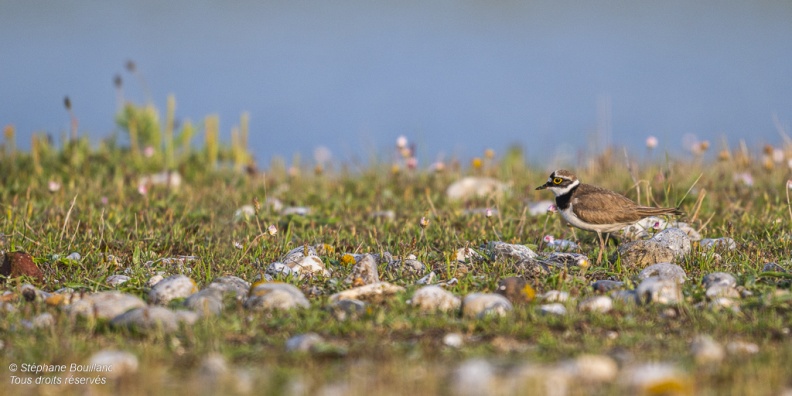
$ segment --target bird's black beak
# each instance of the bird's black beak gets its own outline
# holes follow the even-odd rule
[[[534,190],[542,190],[548,188],[549,184],[549,183],[550,182],[546,183],[535,188],[537,189]]]

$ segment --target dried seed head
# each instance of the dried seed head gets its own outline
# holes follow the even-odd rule
[[[253,206],[256,214],[258,214],[261,208],[261,206],[259,200],[254,196],[252,200]]]
[[[64,99],[64,105],[67,111],[71,111],[71,101],[69,97],[70,96],[65,96]]]
[[[135,73],[136,71],[136,66],[133,60],[128,60],[125,65],[128,72],[129,71],[131,73]]]
[[[728,161],[731,157],[731,155],[728,149],[723,149],[725,150],[721,150],[718,156],[718,159],[721,161]]]
[[[122,78],[120,75],[116,74],[113,81],[116,88],[119,89],[122,87]]]

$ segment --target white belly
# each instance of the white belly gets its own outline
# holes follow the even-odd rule
[[[560,212],[562,216],[567,222],[573,226],[587,231],[604,232],[606,233],[620,230],[628,224],[623,224],[619,223],[615,224],[595,224],[587,223],[583,221],[575,215],[570,205],[570,207]]]

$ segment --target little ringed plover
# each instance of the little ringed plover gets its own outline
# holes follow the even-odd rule
[[[667,208],[643,206],[618,193],[595,186],[581,183],[575,175],[567,170],[559,169],[551,173],[546,183],[537,187],[536,190],[548,189],[552,191],[556,198],[557,209],[565,220],[571,225],[584,230],[597,232],[600,243],[600,250],[596,263],[600,263],[605,244],[601,233],[608,233],[617,231],[646,217],[662,215],[679,215],[683,213],[677,208]]]

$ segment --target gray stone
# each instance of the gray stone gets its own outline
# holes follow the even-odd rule
[[[685,232],[677,228],[667,228],[648,240],[639,240],[621,245],[618,250],[618,254],[621,259],[622,266],[629,268],[642,268],[654,264],[662,262],[670,262],[689,253],[691,249],[691,243],[690,239]]]
[[[292,268],[285,264],[280,262],[274,262],[268,265],[265,271],[265,275],[270,277],[270,280],[275,277],[281,276],[286,277],[293,274]]]
[[[224,306],[223,297],[223,292],[220,290],[212,288],[206,288],[193,294],[184,301],[185,307],[193,311],[206,316],[220,314]]]
[[[153,304],[165,305],[174,299],[188,297],[197,291],[197,287],[194,281],[185,275],[175,275],[164,279],[156,284],[154,286],[148,293],[149,301]]]
[[[165,272],[161,271],[159,271],[154,275],[147,280],[146,285],[147,287],[152,288],[158,283],[165,279]]]
[[[334,302],[346,299],[352,299],[370,302],[379,302],[397,293],[404,291],[404,287],[393,285],[387,282],[378,282],[371,284],[357,287],[333,294],[329,297],[330,302]]]
[[[617,290],[610,295],[614,301],[618,301],[625,304],[637,304],[639,301],[637,292],[634,290]]]
[[[480,254],[476,251],[468,247],[466,247],[457,249],[452,258],[452,260],[465,263],[475,263],[484,261],[485,257]]]
[[[276,310],[274,309],[287,310],[297,308],[308,308],[310,304],[302,292],[295,286],[285,283],[273,282],[271,283],[262,283],[255,286],[244,304],[245,308],[252,310]]]
[[[737,289],[733,287],[720,284],[715,284],[710,287],[706,289],[705,295],[711,300],[722,297],[738,299],[741,298],[741,295]]]
[[[33,329],[39,329],[50,328],[54,326],[56,322],[55,318],[52,314],[48,312],[44,312],[34,317],[30,322]]]
[[[707,308],[713,311],[717,311],[726,310],[736,313],[740,312],[740,307],[738,302],[731,298],[725,297],[715,297],[707,304]]]
[[[588,383],[607,383],[613,381],[618,374],[619,370],[618,364],[613,358],[603,355],[597,355],[583,354],[575,358],[561,363],[560,366],[569,373],[572,378]]]
[[[788,272],[785,268],[776,263],[772,262],[770,262],[763,265],[763,272],[777,272],[784,273]]]
[[[313,349],[318,345],[324,342],[324,339],[319,335],[312,332],[303,334],[292,337],[286,341],[286,350],[289,352],[309,352]]]
[[[555,315],[562,316],[567,314],[567,309],[563,304],[559,303],[553,303],[549,304],[544,304],[539,306],[539,311],[544,314],[551,314]]]
[[[503,296],[499,294],[489,293],[473,293],[466,296],[462,302],[462,315],[469,318],[481,318],[492,315],[497,316],[502,316],[512,309],[512,304]]]
[[[115,327],[119,327],[137,330],[139,331],[158,330],[169,332],[177,330],[182,320],[174,311],[160,306],[146,306],[148,307],[136,308],[117,316],[111,320],[110,324]]]
[[[112,369],[101,374],[109,378],[115,379],[131,375],[137,373],[139,364],[138,359],[135,355],[129,352],[110,349],[104,349],[93,354],[88,360],[88,364],[97,366],[112,367]]]
[[[244,301],[248,296],[251,287],[250,283],[236,276],[223,276],[213,280],[207,287],[208,288],[219,290],[225,295],[233,294],[237,300]]]
[[[197,322],[200,317],[198,313],[188,310],[181,309],[173,311],[176,316],[178,322],[183,324],[187,326],[190,326]]]
[[[395,272],[404,275],[418,275],[423,274],[426,270],[426,266],[421,262],[417,260],[411,259],[405,259],[404,261],[398,260],[391,261],[387,266],[387,270],[391,272]]]
[[[512,244],[496,241],[488,243],[488,248],[494,260],[506,260],[510,259],[520,261],[518,260],[532,259],[537,257],[539,255],[526,246],[517,244]]]
[[[704,249],[715,249],[724,251],[735,250],[737,246],[736,242],[731,238],[725,237],[711,239],[709,238],[702,239],[700,242],[700,246]]]
[[[377,261],[375,257],[369,254],[367,254],[358,259],[351,272],[345,280],[345,283],[357,286],[372,284],[379,281],[379,277],[377,267]]]
[[[612,309],[613,305],[613,301],[610,297],[606,296],[595,296],[587,298],[579,303],[578,308],[581,311],[587,312],[606,313]]]
[[[111,275],[105,279],[105,281],[109,286],[113,287],[117,287],[127,282],[131,279],[129,276],[123,275]]]
[[[556,239],[551,235],[546,235],[543,239],[546,249],[558,252],[570,252],[578,249],[581,247],[573,241],[564,239]]]
[[[308,256],[286,263],[293,273],[297,274],[301,278],[307,276],[320,275],[328,278],[331,274],[319,256]]]
[[[297,262],[301,261],[304,257],[317,256],[316,249],[312,246],[307,245],[294,248],[285,254],[279,261],[287,265]]]
[[[424,286],[416,291],[407,303],[412,306],[422,311],[428,312],[441,311],[450,311],[459,309],[461,304],[461,299],[450,292],[438,286]]]
[[[363,301],[351,299],[343,300],[336,301],[328,305],[327,309],[337,320],[342,321],[355,319],[364,314],[366,310],[367,304]]]
[[[428,274],[416,281],[416,284],[421,285],[429,285],[435,283],[437,276],[435,272],[431,270]]]
[[[710,364],[716,364],[722,362],[725,357],[725,351],[724,347],[712,339],[712,337],[707,335],[698,335],[691,344],[691,351],[697,364],[703,365]]]
[[[611,257],[611,261],[616,261],[618,257],[621,261],[622,268],[643,268],[661,262],[666,262],[673,261],[675,257],[674,251],[667,247],[662,245],[656,241],[651,240],[639,240],[622,244],[618,247],[617,256]]]
[[[569,293],[564,291],[550,290],[540,296],[544,301],[549,302],[566,302],[569,298]]]
[[[636,290],[638,301],[645,303],[674,304],[682,302],[683,297],[679,284],[674,279],[662,279],[658,277],[650,277],[643,280]]]
[[[675,221],[668,222],[661,218],[653,216],[644,219],[631,225],[627,226],[622,229],[622,235],[628,240],[635,240],[649,238],[650,236],[649,230],[663,230],[669,228],[676,228],[681,230],[689,237],[691,241],[696,241],[701,240],[701,235],[693,228],[688,224],[683,222]]]
[[[680,257],[689,254],[691,250],[691,241],[687,234],[683,230],[676,228],[668,228],[654,235],[651,239],[668,248],[674,252],[675,257]]]
[[[64,307],[64,310],[72,316],[82,316],[88,318],[107,319],[111,319],[123,313],[132,309],[145,307],[146,303],[137,296],[116,291],[107,291],[86,295],[82,299]]]
[[[737,284],[736,278],[731,274],[723,272],[716,272],[705,275],[702,280],[702,284],[706,290],[716,285],[734,288]]]
[[[680,284],[685,282],[687,275],[682,267],[669,263],[659,263],[647,267],[639,273],[638,278],[640,280],[644,280],[651,277],[656,277],[663,280],[670,280]]]

